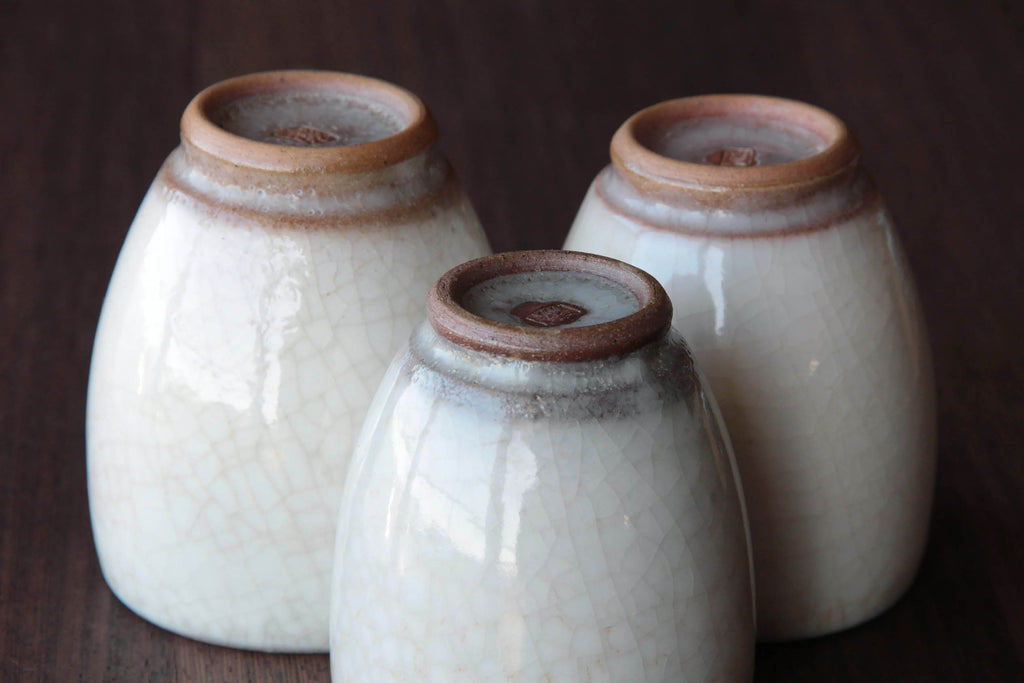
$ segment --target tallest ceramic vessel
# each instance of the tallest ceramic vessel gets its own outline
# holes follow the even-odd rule
[[[449,165],[436,148],[437,128],[427,108],[411,93],[382,81],[337,73],[292,71],[251,75],[219,83],[197,95],[182,116],[182,145],[170,155],[146,196],[124,244],[105,301],[94,348],[87,414],[88,482],[94,536],[105,579],[119,598],[139,615],[178,633],[225,645],[269,650],[326,651],[328,643],[329,581],[337,504],[354,438],[388,360],[419,320],[429,286],[448,268],[489,251],[484,234]]]
[[[927,340],[915,292],[889,213],[861,163],[857,141],[839,119],[814,106],[775,98],[751,96],[707,96],[668,101],[637,113],[620,127],[611,144],[612,163],[594,180],[567,241],[566,248],[600,253],[633,263],[660,279],[674,302],[674,323],[689,341],[715,392],[733,439],[748,505],[757,587],[759,637],[775,639],[815,635],[851,626],[884,610],[909,586],[924,549],[932,495],[935,439],[932,373]]]

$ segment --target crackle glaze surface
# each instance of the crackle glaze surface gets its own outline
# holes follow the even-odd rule
[[[331,655],[333,681],[741,681],[752,676],[754,624],[746,535],[731,453],[684,345],[674,333],[623,358],[585,363],[528,362],[467,350],[441,338],[424,322],[391,367],[372,406],[357,447],[341,507],[332,593]]]
[[[891,604],[910,584],[924,550],[932,495],[935,442],[932,375],[928,346],[916,297],[891,220],[872,188],[860,186],[851,201],[849,186],[821,193],[813,201],[752,212],[679,207],[648,201],[628,188],[609,166],[592,185],[567,240],[565,247],[607,255],[646,269],[664,285],[674,304],[674,324],[688,340],[718,399],[736,451],[748,507],[757,582],[759,636],[770,640],[830,632],[870,618]]]
[[[118,597],[140,615],[168,629],[206,641],[254,649],[325,651],[328,645],[329,583],[337,507],[355,436],[386,365],[421,317],[427,289],[448,267],[490,251],[478,222],[446,163],[430,152],[362,181],[370,189],[347,193],[344,180],[332,194],[329,177],[316,179],[317,190],[277,192],[210,181],[191,167],[180,149],[170,157],[144,201],[124,245],[105,302],[94,349],[87,418],[89,492],[94,534],[105,578]],[[416,210],[403,210],[412,200],[421,202]]]

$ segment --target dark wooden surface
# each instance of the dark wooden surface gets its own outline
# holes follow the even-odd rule
[[[806,642],[758,648],[757,681],[1010,681],[1024,677],[1024,373],[1020,356],[1024,325],[1024,191],[1020,169],[1024,153],[1024,11],[1015,0],[899,3],[892,0],[651,3],[453,0],[432,3],[272,0],[48,3],[37,0],[0,2],[0,440],[0,680],[328,680],[327,656],[272,656],[206,646],[161,631],[131,613],[105,588],[93,550],[84,477],[84,402],[93,334],[109,274],[135,209],[165,155],[177,144],[177,120],[192,94],[214,81],[241,73],[281,67],[315,67],[359,72],[396,81],[428,101],[442,126],[442,140],[498,250],[560,246],[591,177],[606,163],[609,136],[629,113],[663,98],[710,92],[755,92],[799,98],[831,109],[852,124],[898,223],[921,293],[934,345],[940,411],[938,488],[931,541],[919,578],[906,597],[884,616],[850,632]]]

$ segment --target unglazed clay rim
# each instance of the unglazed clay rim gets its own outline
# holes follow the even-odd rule
[[[455,344],[475,350],[526,360],[566,362],[588,361],[623,355],[642,347],[666,332],[671,325],[672,307],[667,294],[658,281],[646,272],[615,259],[579,252],[551,250],[500,253],[471,260],[450,270],[435,283],[428,296],[428,319],[436,332]],[[612,281],[628,289],[638,300],[640,308],[628,316],[588,326],[563,328],[535,328],[492,321],[470,312],[460,304],[461,297],[475,285],[498,276],[520,273],[545,271],[589,273]]]
[[[385,81],[358,75],[325,71],[287,70],[244,75],[219,82],[203,90],[190,102],[181,119],[181,134],[184,142],[216,158],[238,166],[280,173],[302,173],[363,172],[381,169],[411,158],[428,148],[437,138],[437,127],[431,112],[420,99],[409,91]],[[302,91],[345,94],[372,101],[394,112],[402,127],[397,133],[381,139],[355,145],[322,147],[297,147],[257,141],[228,131],[213,122],[210,114],[230,101],[259,94]]]
[[[856,162],[860,153],[857,141],[843,121],[823,109],[802,102],[769,96],[747,95],[706,95],[665,101],[637,112],[623,123],[613,136],[610,148],[613,164],[639,185],[651,182],[698,190],[715,189],[737,191],[788,187],[824,181],[842,172]],[[810,132],[822,139],[826,148],[805,158],[773,165],[738,167],[708,165],[674,159],[649,149],[641,141],[646,131],[682,120],[725,116],[729,115],[781,122]]]

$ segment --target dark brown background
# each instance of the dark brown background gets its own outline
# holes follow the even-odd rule
[[[864,626],[833,637],[758,649],[757,681],[934,681],[1018,680],[1024,669],[1024,388],[1024,364],[1020,360],[1024,298],[1020,262],[1024,258],[1021,109],[1024,80],[1024,12],[1015,1],[895,2],[891,0],[651,3],[453,0],[440,2],[182,0],[126,3],[99,0],[56,6],[37,1],[0,2],[0,312],[0,680],[322,680],[329,678],[326,656],[264,656],[202,645],[156,629],[123,608],[104,585],[92,546],[84,478],[84,402],[93,333],[109,275],[133,213],[162,160],[177,142],[177,119],[193,93],[227,76],[271,68],[314,67],[359,72],[392,80],[417,92],[431,105],[442,127],[442,144],[461,175],[496,249],[559,247],[591,177],[606,163],[610,134],[630,112],[665,98],[708,92],[756,92],[799,98],[831,109],[850,123],[890,204],[919,284],[934,346],[940,411],[940,469],[931,544],[915,587],[890,612]]]

